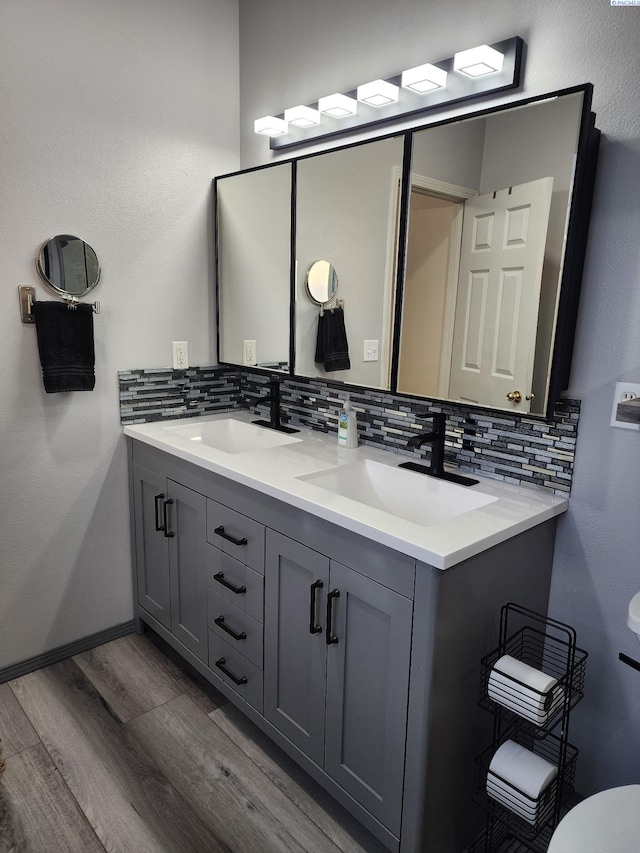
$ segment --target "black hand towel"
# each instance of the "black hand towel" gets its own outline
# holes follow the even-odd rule
[[[93,310],[90,304],[80,304],[71,310],[66,303],[49,301],[35,301],[33,306],[44,385],[46,393],[93,390],[95,383],[94,365],[95,361],[93,327]]]
[[[315,363],[324,364],[324,313],[320,313],[318,319],[317,334],[315,355],[314,359]]]
[[[324,312],[322,320],[323,332],[323,364],[326,372],[350,369],[350,362],[344,318],[344,312],[342,308],[334,308]]]

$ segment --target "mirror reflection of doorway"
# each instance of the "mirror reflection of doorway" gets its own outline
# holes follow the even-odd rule
[[[505,393],[522,384],[524,392],[517,408],[529,412],[541,276],[553,180],[546,178],[479,197],[475,191],[452,187],[447,194],[444,184],[433,190],[428,179],[413,177],[409,206],[409,221],[398,378],[399,392],[476,403],[481,399],[491,406],[504,406]],[[480,224],[490,222],[492,238],[486,246],[475,239],[482,231]]]
[[[476,190],[449,184],[413,174],[409,204],[409,223],[403,304],[403,313],[398,372],[398,388],[400,392],[429,397],[446,397],[448,392],[454,318],[462,235],[462,225],[465,200],[477,196]]]

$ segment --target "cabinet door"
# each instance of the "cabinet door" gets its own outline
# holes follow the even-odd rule
[[[169,555],[168,544],[170,540],[165,537],[161,528],[163,521],[163,501],[168,498],[166,478],[160,474],[137,463],[133,463],[135,544],[137,581],[137,602],[167,629],[171,629]]]
[[[172,481],[168,481],[169,493],[172,502],[169,506],[167,532],[173,534],[169,539],[171,602],[171,630],[175,637],[203,661],[208,661],[207,635],[206,526],[206,497]]]
[[[331,599],[331,633],[338,640],[327,647],[327,703],[325,771],[395,834],[399,835],[402,801],[413,603],[395,592],[332,560],[330,589],[340,595]]]
[[[326,659],[324,607],[329,576],[329,560],[324,556],[271,530],[267,530],[265,581],[264,716],[307,755],[322,766],[324,749]],[[312,599],[315,603],[313,615],[311,611]]]

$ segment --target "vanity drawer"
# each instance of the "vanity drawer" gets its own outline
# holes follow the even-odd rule
[[[263,668],[263,625],[248,614],[210,588],[208,592],[208,626],[210,630],[250,660],[261,669]]]
[[[221,504],[209,499],[207,503],[207,541],[236,559],[250,566],[264,575],[265,529],[263,525]]]
[[[210,669],[235,691],[240,696],[261,714],[263,710],[263,673],[259,668],[211,630],[209,630],[208,637],[209,665]]]
[[[208,585],[212,590],[261,623],[263,623],[264,578],[261,574],[211,545],[207,545],[207,579]]]

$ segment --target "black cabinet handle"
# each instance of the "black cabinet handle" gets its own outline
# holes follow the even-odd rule
[[[322,633],[322,626],[316,623],[315,619],[316,609],[316,591],[324,586],[322,580],[318,580],[310,585],[310,605],[309,630],[311,634]]]
[[[155,509],[155,530],[158,532],[163,531],[164,529],[160,521],[160,516],[159,501],[164,499],[164,494],[162,493],[156,495],[154,499]]]
[[[221,629],[231,636],[234,640],[238,641],[246,639],[247,635],[244,631],[237,633],[230,628],[225,624],[224,616],[221,615],[214,620],[214,621]]]
[[[334,589],[329,592],[327,597],[326,626],[326,644],[328,645],[338,643],[339,639],[332,631],[332,619],[333,613],[332,608],[333,600],[340,597],[340,590]]]
[[[236,685],[242,685],[247,683],[247,678],[243,676],[239,678],[236,676],[229,670],[225,666],[225,658],[221,657],[215,662],[215,666],[218,668],[233,681]]]
[[[226,540],[237,546],[243,546],[247,544],[247,538],[245,537],[238,539],[229,534],[225,532],[224,526],[218,526],[213,532]]]
[[[174,533],[168,531],[168,506],[174,503],[173,499],[168,499],[163,501],[163,530],[165,538],[174,538]]]
[[[239,587],[235,586],[228,581],[224,579],[224,575],[223,572],[219,572],[213,575],[214,580],[218,582],[236,594],[241,594],[246,593],[246,586],[243,585]]]

